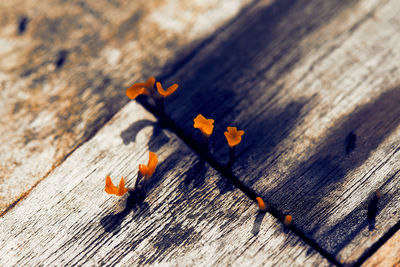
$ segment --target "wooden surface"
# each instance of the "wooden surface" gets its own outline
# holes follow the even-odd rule
[[[3,132],[0,138],[0,232],[2,265],[69,264],[119,264],[220,265],[345,265],[376,264],[388,250],[398,251],[397,235],[392,236],[399,228],[400,152],[400,4],[397,0],[269,1],[181,1],[89,2],[35,1],[0,2],[0,57],[0,125]],[[126,105],[125,86],[153,75],[166,84],[179,83],[179,90],[166,100],[167,118],[164,130],[149,113],[136,104]],[[105,195],[103,190],[105,176],[110,173],[115,184],[122,175],[133,186],[138,163],[146,163],[148,150],[160,153],[161,162],[144,203],[132,207],[119,198]],[[237,160],[231,173],[224,165],[228,160],[228,150],[223,133],[227,126],[235,126],[245,131],[242,142],[237,148]],[[201,135],[193,126],[193,118],[200,113],[215,120],[214,132],[210,140],[211,156],[204,153]],[[265,199],[269,208],[265,215],[258,213],[253,199],[259,195]],[[291,229],[284,229],[280,223],[288,213],[293,217]],[[398,265],[397,257],[387,257],[384,265]],[[137,100],[152,111],[144,97]],[[382,194],[378,201],[373,200],[377,190]]]
[[[124,88],[129,86],[133,82],[151,75],[157,75],[174,67],[167,62],[186,56],[206,38],[238,12],[250,0],[199,1],[190,4],[185,1],[106,1],[45,1],[20,1],[1,1],[0,6],[0,106],[0,128],[5,130],[0,138],[0,213],[28,193],[31,188],[43,179],[75,149],[91,137],[123,106],[129,101],[125,97]]]
[[[399,221],[400,149],[400,80],[399,19],[400,5],[398,1],[374,1],[299,1],[282,1],[271,6],[261,1],[200,52],[166,83],[179,82],[184,93],[172,96],[167,106],[168,114],[183,132],[188,142],[202,142],[192,121],[198,112],[215,120],[215,129],[210,141],[214,157],[221,165],[227,162],[228,151],[223,133],[227,126],[236,126],[246,132],[238,149],[238,159],[233,173],[249,187],[264,197],[273,208],[274,215],[281,219],[287,214],[291,214],[297,228],[340,262],[348,264],[355,263],[366,254],[373,244]],[[377,188],[382,191],[374,227],[367,221],[367,208],[370,197]]]
[[[362,265],[362,267],[389,267],[400,266],[400,231],[398,231],[395,235],[390,238],[382,247]]]
[[[257,206],[238,189],[232,189],[227,180],[219,175],[170,132],[161,128],[154,117],[134,101],[121,110],[96,136],[76,150],[69,158],[58,167],[22,201],[0,219],[0,266],[73,265],[104,265],[137,266],[163,264],[185,266],[224,266],[228,265],[263,266],[283,265],[300,266],[304,264],[318,266],[329,266],[328,262],[303,241],[292,233],[284,230],[282,224],[269,214],[259,214]],[[159,156],[159,164],[147,188],[147,195],[144,201],[135,203],[132,197],[119,197],[107,195],[104,191],[105,178],[108,174],[116,184],[123,175],[128,186],[134,186],[139,164],[147,162],[149,149]]]

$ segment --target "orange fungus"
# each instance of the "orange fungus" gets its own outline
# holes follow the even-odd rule
[[[262,211],[266,211],[267,209],[266,205],[261,197],[256,197],[257,202],[260,210]]]
[[[139,166],[139,172],[144,176],[148,178],[154,174],[158,161],[156,154],[152,152],[149,152],[149,158],[148,163],[147,165],[141,164]]]
[[[106,176],[105,192],[109,194],[113,194],[118,196],[122,196],[123,195],[128,191],[126,187],[125,188],[124,180],[122,177],[119,184],[119,187],[114,186],[111,180],[110,176]]]
[[[170,95],[176,91],[178,87],[178,83],[177,85],[176,83],[171,86],[166,90],[163,89],[161,83],[157,82],[156,85],[158,92],[158,93],[164,97],[166,97]]]
[[[194,128],[196,128],[200,129],[203,134],[207,136],[209,136],[211,135],[213,131],[214,125],[213,126],[214,120],[212,119],[207,119],[203,116],[201,114],[197,114],[199,115],[194,119]]]
[[[284,222],[283,222],[285,226],[289,226],[291,224],[292,220],[292,216],[291,215],[287,215],[284,220]]]
[[[126,95],[132,100],[133,100],[138,96],[144,94],[149,95],[149,94],[148,90],[142,87],[131,87],[126,90]]]
[[[144,94],[149,95],[151,90],[154,90],[155,79],[154,77],[150,77],[145,83],[138,83],[134,84],[126,90],[126,94],[129,98],[133,100],[134,99],[139,95]]]
[[[244,133],[243,129],[238,131],[236,127],[227,127],[227,132],[224,132],[224,134],[228,142],[229,147],[233,147],[239,144],[240,143],[242,138],[241,138]]]

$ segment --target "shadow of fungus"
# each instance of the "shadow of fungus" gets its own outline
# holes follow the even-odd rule
[[[188,186],[192,185],[195,189],[203,185],[207,170],[205,164],[204,160],[200,159],[199,161],[192,166],[191,167],[185,174],[184,185]]]
[[[251,231],[252,234],[254,235],[258,235],[258,233],[259,233],[263,218],[265,217],[266,212],[260,211],[259,211],[255,219],[252,230]]]
[[[139,120],[131,125],[121,133],[121,137],[125,145],[127,145],[131,142],[135,142],[137,134],[146,127],[151,126],[154,128],[147,144],[149,151],[157,152],[160,148],[168,143],[170,139],[163,131],[164,127],[161,121],[154,122],[149,120]],[[192,188],[199,188],[204,185],[207,169],[207,168],[203,159],[199,159],[190,169],[183,173],[184,177],[185,177],[178,187],[181,191],[187,191],[189,187]],[[158,164],[156,172],[164,174],[170,170],[174,170],[178,166],[180,159],[186,156],[189,156],[189,150],[177,148],[174,152],[170,154],[167,158]],[[151,184],[153,179],[151,178],[150,183]]]
[[[170,171],[176,168],[180,158],[186,156],[184,151],[178,149],[164,160],[158,164],[156,171],[144,188],[136,188],[132,191],[128,191],[128,198],[126,199],[125,208],[120,212],[116,214],[107,215],[101,219],[101,223],[103,227],[106,232],[111,232],[115,233],[119,231],[121,223],[123,222],[125,218],[136,207],[138,212],[134,214],[132,220],[135,220],[139,217],[144,217],[149,215],[149,204],[144,201],[149,193],[155,188],[159,186],[163,177]],[[173,196],[176,198],[181,197],[179,201],[184,201],[186,195],[184,191],[188,191],[188,186],[179,186],[186,183],[182,180],[178,186],[178,187],[182,192]],[[199,187],[204,184],[204,178],[200,178],[202,179],[198,179],[197,183]]]
[[[124,144],[127,145],[131,142],[136,142],[136,137],[139,132],[146,127],[151,126],[153,127],[153,132],[148,142],[149,151],[156,152],[163,146],[169,142],[169,139],[163,132],[164,127],[159,121],[155,122],[148,120],[139,120],[131,125],[120,134]]]
[[[145,259],[138,264],[150,265],[155,263],[156,259],[161,257],[166,254],[172,251],[177,247],[186,244],[190,244],[198,242],[200,236],[196,232],[194,226],[188,227],[183,225],[182,221],[177,223],[167,223],[164,227],[164,234],[155,240],[153,246],[156,252],[154,256],[150,258]]]
[[[168,158],[159,164],[158,164],[156,173],[151,177],[150,182],[143,187],[135,187],[133,191],[128,191],[128,197],[126,200],[125,207],[121,212],[103,217],[100,222],[106,232],[115,232],[119,231],[120,225],[126,216],[137,206],[139,210],[144,211],[148,210],[148,204],[144,202],[146,197],[146,193],[159,183],[160,179],[159,173],[165,173],[166,164],[172,169],[176,166],[168,159],[172,156],[177,160],[177,155],[172,155]],[[168,137],[163,133],[159,123],[148,120],[139,120],[131,125],[121,133],[121,137],[125,145],[127,145],[131,142],[135,142],[137,134],[144,128],[149,126],[153,126],[153,132],[148,142],[149,150],[153,152],[156,151],[169,141]]]
[[[105,232],[110,232],[117,233],[120,229],[121,224],[125,218],[129,213],[137,208],[138,214],[145,216],[149,211],[149,205],[144,201],[145,197],[144,193],[136,190],[134,191],[128,191],[128,197],[125,202],[125,206],[123,210],[118,213],[105,216],[100,220],[100,222]]]
[[[350,214],[335,224],[334,229],[325,228],[324,224],[318,223],[325,219],[329,210],[338,205],[337,199],[347,188],[343,188],[342,183],[347,173],[359,167],[368,159],[370,155],[400,124],[400,87],[395,87],[383,93],[379,97],[364,105],[359,107],[353,112],[342,118],[333,129],[328,130],[325,138],[315,153],[305,161],[299,164],[296,170],[287,177],[286,181],[268,192],[267,197],[274,208],[279,212],[292,214],[300,230],[315,239],[330,253],[335,254],[356,236],[358,232],[368,226],[367,205],[367,200],[360,204],[358,209],[350,211]],[[354,143],[357,135],[357,146],[349,143]],[[371,188],[371,192],[375,192],[376,188]],[[349,145],[352,149],[349,154]],[[380,205],[385,205],[384,200]],[[378,209],[374,209],[375,214]]]

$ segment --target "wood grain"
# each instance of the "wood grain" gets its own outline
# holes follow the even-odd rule
[[[362,267],[391,267],[400,266],[400,231],[398,231],[395,235],[390,238],[384,245],[363,264]]]
[[[160,264],[176,266],[226,266],[230,265],[261,266],[326,266],[330,264],[314,250],[290,231],[284,230],[281,224],[269,214],[258,212],[258,207],[239,190],[235,189],[206,164],[172,133],[160,127],[153,116],[133,101],[125,107],[89,141],[80,147],[58,167],[13,209],[0,218],[0,266],[7,266],[70,265],[107,266],[146,266]],[[158,155],[159,164],[147,188],[147,196],[141,201],[132,195],[123,197],[109,196],[104,191],[105,176],[110,175],[116,184],[123,175],[128,186],[134,186],[139,164],[147,162],[149,149]]]
[[[128,1],[103,0],[99,1],[44,1],[0,1],[0,127],[2,131],[0,139],[0,214],[24,195],[77,147],[88,139],[128,101],[124,96],[124,89],[134,82],[165,71],[171,68],[168,63],[173,59],[186,57],[210,35],[235,15],[242,7],[251,2],[250,0],[211,0],[189,3],[185,1],[146,1],[142,0]]]
[[[228,150],[223,133],[227,126],[236,126],[246,132],[237,150],[238,159],[233,169],[234,175],[266,199],[274,215],[282,220],[286,214],[292,214],[294,226],[343,264],[354,264],[399,220],[400,156],[400,49],[399,20],[400,3],[394,0],[338,1],[281,1],[271,4],[261,1],[216,38],[173,76],[166,79],[166,83],[179,82],[181,90],[168,100],[167,113],[188,142],[201,144],[201,135],[193,126],[193,119],[198,113],[215,120],[214,133],[211,138],[212,157],[222,165],[228,161]],[[367,211],[372,194],[379,188],[383,195],[377,206],[375,220],[368,220]]]

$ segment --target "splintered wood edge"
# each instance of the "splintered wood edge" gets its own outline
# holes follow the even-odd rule
[[[70,265],[93,264],[150,265],[166,263],[181,266],[205,266],[239,264],[259,266],[286,265],[295,266],[310,265],[323,266],[330,265],[322,256],[291,232],[268,213],[259,213],[257,205],[251,201],[239,190],[234,188],[206,164],[202,163],[196,155],[168,130],[158,128],[155,118],[133,101],[125,107],[89,141],[80,147],[57,168],[12,210],[0,218],[0,265]],[[147,189],[147,196],[143,202],[124,212],[127,204],[127,196],[119,197],[108,195],[104,192],[105,176],[110,175],[114,184],[118,184],[120,178],[124,177],[127,188],[134,186],[139,163],[147,163],[149,149],[157,154],[159,163]]]

